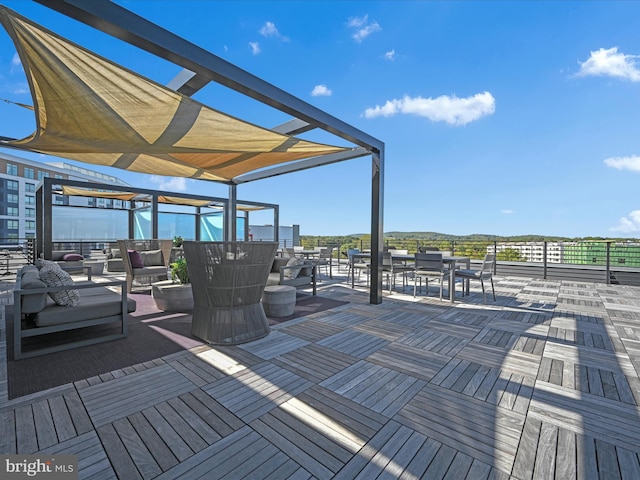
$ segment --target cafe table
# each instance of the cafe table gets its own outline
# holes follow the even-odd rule
[[[455,302],[455,276],[454,272],[458,264],[464,264],[466,269],[470,269],[470,257],[460,256],[443,256],[443,263],[449,267],[450,274],[449,275],[449,298],[452,303]],[[392,255],[392,260],[400,260],[405,262],[416,260],[414,255],[402,255]],[[371,258],[371,253],[358,253],[353,255],[354,259],[360,259]],[[353,274],[351,280],[353,289],[354,286],[354,278]],[[429,252],[432,253],[439,253],[437,252]]]

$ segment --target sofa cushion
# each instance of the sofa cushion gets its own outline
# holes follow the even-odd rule
[[[108,259],[117,258],[121,258],[121,254],[120,249],[116,248],[113,248],[112,250],[111,248],[108,257]]]
[[[98,288],[80,289],[80,303],[74,308],[63,310],[63,307],[56,305],[51,299],[47,303],[47,307],[34,318],[34,323],[39,327],[63,324],[93,319],[120,315],[122,307],[120,294],[110,290],[105,287]],[[127,308],[128,312],[134,312],[137,306],[135,300],[127,297]]]
[[[303,268],[292,268],[284,270],[283,277],[290,279],[294,279],[298,276],[302,269]],[[296,257],[292,257],[287,262],[286,266],[293,266],[304,265],[304,260]]]
[[[135,250],[129,250],[127,251],[128,253],[132,269],[133,268],[143,268],[144,266],[144,262],[139,252]]]
[[[71,261],[81,261],[85,258],[81,255],[76,253],[69,253],[64,255],[62,259],[66,262]]]
[[[46,292],[37,294],[23,295],[22,298],[21,308],[23,313],[28,314],[37,313],[46,307],[47,296]],[[36,267],[26,266],[22,269],[20,288],[24,290],[29,289],[33,289],[46,288],[47,286],[44,282],[40,280],[38,269]]]
[[[143,261],[143,266],[159,266],[164,265],[162,250],[159,249],[157,250],[140,251],[140,255]]]
[[[74,250],[53,250],[51,256],[51,260],[56,261],[62,261],[64,256],[68,254],[73,254],[78,253]]]
[[[58,267],[46,266],[40,269],[39,276],[41,281],[45,283],[48,287],[69,286],[73,286],[74,282],[69,274]],[[70,289],[53,292],[49,292],[49,296],[54,300],[57,305],[66,306],[74,306],[78,304],[79,300],[79,294],[77,289]]]

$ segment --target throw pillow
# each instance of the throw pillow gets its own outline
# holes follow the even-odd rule
[[[63,259],[65,261],[80,261],[84,260],[84,257],[82,255],[74,253],[64,254]]]
[[[162,250],[149,250],[140,252],[143,262],[144,266],[160,266],[164,265],[163,259]]]
[[[45,283],[49,287],[72,286],[74,285],[73,279],[68,273],[59,268],[53,268],[45,266],[40,271],[39,275],[41,281]],[[49,292],[49,295],[57,305],[75,307],[79,302],[80,298],[78,290],[73,289]]]
[[[144,266],[144,262],[139,252],[135,250],[130,250],[129,248],[128,253],[132,269],[133,268],[143,268]]]
[[[290,268],[285,270],[283,274],[284,278],[293,279],[297,278],[302,268]],[[287,263],[287,266],[293,266],[304,265],[304,260],[296,257],[291,257]]]
[[[50,260],[46,260],[41,258],[39,258],[35,260],[35,264],[38,269],[40,270],[46,267],[55,268],[61,269],[60,268],[60,266],[55,262]]]

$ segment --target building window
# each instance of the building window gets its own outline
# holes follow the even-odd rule
[[[17,204],[19,203],[19,196],[16,194],[7,194],[6,198],[8,203],[12,203]]]
[[[54,178],[57,179],[64,179],[64,176],[59,174],[55,174]]]
[[[618,264],[625,264],[626,262],[626,258],[618,258],[617,260]]]
[[[25,204],[28,205],[35,205],[35,197],[26,195],[28,196],[25,196]]]
[[[7,164],[7,174],[17,176],[18,174],[18,166],[14,164],[8,163]]]
[[[26,208],[25,211],[25,215],[26,217],[30,217],[32,218],[36,216],[35,213],[35,209],[31,208]]]
[[[7,207],[7,215],[10,216],[19,216],[19,211],[18,207]]]
[[[36,222],[32,220],[28,220],[26,221],[25,222],[25,228],[28,230],[35,230],[36,226],[35,223]]]
[[[42,171],[38,171],[38,180],[41,181],[45,178],[48,178],[49,176],[49,172]]]
[[[53,204],[58,205],[64,205],[64,196],[60,195],[55,195],[53,200]]]
[[[18,234],[16,233],[7,233],[7,239],[10,240],[18,240]]]
[[[34,169],[29,167],[25,167],[24,170],[24,177],[27,178],[34,179],[35,177],[35,173]]]
[[[13,190],[18,191],[19,189],[19,184],[17,181],[11,180],[7,180],[7,189],[9,190]]]
[[[7,220],[7,229],[10,230],[18,230],[19,228],[19,221],[17,220]],[[33,222],[34,224],[36,223],[34,222]]]
[[[35,188],[35,184],[27,183],[25,183],[25,191],[28,193],[33,193],[36,191]]]
[[[35,237],[35,233],[25,233],[25,238],[30,239],[34,239]]]

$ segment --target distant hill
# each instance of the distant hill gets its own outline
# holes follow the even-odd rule
[[[454,240],[461,241],[496,241],[500,240],[521,241],[557,241],[568,240],[568,237],[552,237],[540,235],[501,236],[497,235],[487,234],[456,235],[433,232],[405,232],[392,231],[384,233],[384,237],[388,239],[394,238],[400,240],[405,240],[409,239],[414,240],[437,241],[450,241]],[[347,237],[361,237],[369,234],[352,234]]]
[[[549,236],[530,234],[531,235],[504,236],[488,234],[454,235],[435,232],[406,232],[392,231],[384,233],[385,242],[395,239],[399,241],[414,240],[429,242],[447,241],[468,242],[482,242],[505,241],[515,242],[554,241],[585,241],[589,240],[600,241],[604,240],[623,241],[634,241],[630,238],[600,237],[572,237]],[[301,235],[301,238],[307,238],[314,241],[315,243],[325,241],[338,241],[342,242],[358,240],[371,237],[369,233],[354,233],[347,235],[325,236]]]
[[[384,238],[394,238],[400,240],[411,239],[435,241],[449,241],[453,240],[464,241],[495,241],[507,239],[511,241],[541,241],[545,240],[552,241],[557,241],[566,240],[566,237],[551,237],[538,235],[503,236],[488,234],[454,235],[435,232],[401,232],[393,231],[384,233]]]

